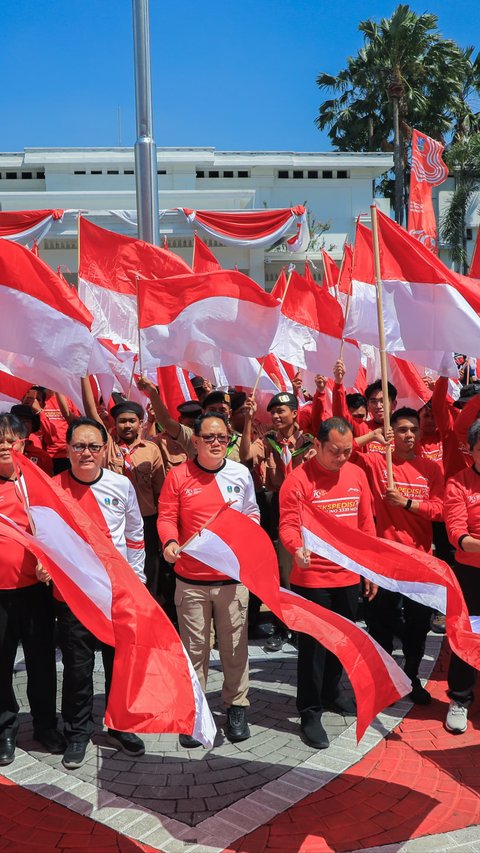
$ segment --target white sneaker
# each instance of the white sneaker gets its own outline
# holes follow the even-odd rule
[[[452,733],[457,734],[464,733],[467,728],[467,720],[469,703],[465,704],[451,699],[445,725],[447,730]]]

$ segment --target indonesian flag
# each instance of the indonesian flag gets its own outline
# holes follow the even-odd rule
[[[331,256],[323,249],[321,251],[324,270],[322,284],[328,288],[330,292],[334,292],[338,284],[339,274],[339,269]]]
[[[124,345],[114,343],[106,339],[98,339],[105,352],[105,357],[115,379],[113,390],[122,392],[126,396],[128,400],[137,402],[145,409],[150,399],[144,393],[137,388],[135,381],[135,377],[140,375],[138,364],[138,355],[130,350]]]
[[[201,365],[214,366],[222,364],[222,351],[250,358],[262,355],[270,349],[278,324],[279,306],[276,300],[245,275],[237,271],[221,270],[207,274],[177,276],[159,281],[139,281],[139,321],[143,363],[147,368],[192,362]]]
[[[50,229],[54,221],[63,219],[64,210],[56,209],[44,209],[42,210],[6,211],[0,211],[0,238],[4,238],[28,246],[30,249],[43,239]]]
[[[477,232],[477,236],[473,253],[470,265],[469,276],[476,279],[480,279],[480,226]]]
[[[378,220],[386,350],[396,356],[437,371],[443,375],[456,376],[456,369],[451,355],[452,351],[477,353],[480,328],[480,293],[471,280],[450,270],[427,248],[381,212],[377,211]],[[379,346],[377,323],[376,293],[374,283],[372,240],[371,232],[359,222],[355,247],[351,302],[345,325],[345,335],[364,343]]]
[[[180,367],[171,365],[173,366],[162,367],[157,369],[157,383],[160,395],[166,406],[172,418],[177,419],[179,414],[177,407],[187,401],[197,401],[197,396],[190,380],[188,371]]]
[[[291,630],[308,633],[339,658],[349,677],[357,699],[357,737],[359,741],[376,714],[411,691],[411,682],[388,654],[365,632],[352,622],[279,586],[277,556],[268,535],[252,520],[232,509],[226,509],[183,549],[189,556],[242,583],[265,603]]]
[[[2,319],[2,328],[0,360],[7,371],[24,379],[64,393],[81,406],[79,377],[94,373],[104,377],[102,391],[108,400],[113,384],[113,378],[100,346],[90,332],[92,317],[74,289],[61,280],[47,264],[23,246],[3,239],[0,243],[0,315]]]
[[[185,274],[192,271],[184,261],[173,253],[139,240],[112,232],[95,225],[80,216],[79,228],[80,256],[78,278],[78,294],[93,316],[92,333],[97,337],[110,339],[116,343],[124,343],[133,351],[138,352],[137,297],[136,288],[136,277],[151,279]]]
[[[378,538],[344,525],[333,516],[304,504],[302,508],[302,534],[306,549],[370,580],[388,590],[401,593],[418,602],[446,614],[446,631],[451,648],[460,657],[476,669],[480,668],[480,634],[473,633],[468,612],[458,581],[449,566],[440,560],[415,548]]]
[[[0,516],[0,528],[3,534],[19,541],[35,554],[45,567],[64,599],[81,623],[101,641],[115,647],[112,685],[105,717],[106,726],[124,731],[189,733],[208,746],[212,746],[215,733],[215,725],[191,663],[177,633],[161,608],[155,601],[118,550],[74,499],[25,457],[15,453],[15,459],[22,473],[30,512],[35,528],[35,534],[26,533],[4,516]]]
[[[412,139],[412,154],[409,201],[408,232],[433,252],[437,252],[437,232],[435,216],[432,201],[432,187],[437,186],[446,180],[448,176],[448,169],[442,158],[444,146],[439,142],[414,129]]]
[[[344,330],[344,319],[342,310],[338,302],[327,290],[292,271],[288,287],[284,293],[279,326],[271,351],[281,359],[313,373],[323,373],[328,375],[339,356]],[[343,356],[346,366],[347,384],[353,384],[361,362],[360,352],[356,344],[345,341]]]
[[[197,232],[194,235],[194,241],[192,267],[194,273],[207,273],[222,269],[214,255],[205,243],[198,237]]]
[[[351,291],[352,276],[353,258],[354,250],[352,245],[348,243],[345,243],[343,257],[338,279],[338,288],[339,294],[343,294],[348,295]]]
[[[4,409],[6,405],[11,406],[22,402],[25,395],[30,388],[32,383],[19,379],[8,372],[0,370],[0,401]]]
[[[226,212],[192,210],[187,208],[181,208],[188,222],[192,223],[202,231],[225,245],[262,248],[266,249],[283,240],[293,233],[294,236],[286,241],[287,250],[291,252],[305,250],[310,238],[306,208],[300,205],[292,208],[273,210]]]

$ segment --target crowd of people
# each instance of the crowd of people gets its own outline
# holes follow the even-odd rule
[[[448,379],[426,380],[431,398],[419,409],[397,406],[397,390],[390,382],[385,400],[380,379],[361,392],[344,389],[345,364],[337,360],[331,378],[318,374],[315,394],[309,399],[297,376],[292,391],[280,391],[269,399],[261,413],[254,394],[216,389],[199,376],[192,381],[197,398],[178,405],[178,418],[172,416],[155,383],[143,376],[137,383],[148,401],[146,407],[117,395],[109,407],[96,400],[90,378],[82,379],[83,415],[63,396],[34,384],[20,403],[0,415],[0,500],[3,514],[27,531],[32,523],[23,500],[11,450],[24,453],[90,514],[175,624],[204,691],[207,683],[211,646],[217,644],[223,671],[222,699],[226,709],[225,736],[234,743],[248,739],[248,637],[263,639],[267,650],[276,651],[287,641],[298,648],[297,703],[302,737],[314,748],[328,748],[329,741],[321,719],[325,709],[346,715],[355,714],[355,702],[342,688],[342,667],[336,656],[307,634],[292,635],[239,581],[212,569],[185,553],[181,547],[225,502],[263,526],[276,547],[280,585],[353,621],[361,608],[368,632],[389,653],[401,645],[413,703],[428,704],[432,699],[418,677],[428,630],[444,630],[444,616],[401,594],[389,591],[306,549],[301,532],[301,505],[306,503],[367,534],[433,553],[450,565],[460,585],[470,614],[479,616],[480,569],[480,386],[470,375],[456,402],[448,396]],[[20,711],[14,689],[15,658],[21,642],[27,674],[27,691],[35,738],[49,752],[63,754],[63,766],[72,770],[82,765],[93,732],[94,652],[102,652],[108,700],[115,649],[103,644],[81,624],[31,551],[1,535],[0,540],[0,766],[14,761]],[[445,725],[452,734],[466,731],[476,671],[452,653],[448,673],[449,705]],[[131,756],[143,755],[146,746],[136,734],[107,729],[107,742]],[[63,661],[61,713],[63,727],[57,728],[55,647],[59,646]],[[180,746],[190,750],[202,745],[190,734],[179,734]],[[392,448],[393,487],[387,477],[386,448]],[[390,429],[383,428],[388,406]]]

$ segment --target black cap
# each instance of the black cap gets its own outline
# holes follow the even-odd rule
[[[22,420],[32,420],[32,431],[37,432],[40,428],[40,417],[39,413],[34,412],[30,406],[22,404],[18,404],[11,407],[10,413],[16,416]]]
[[[200,376],[194,376],[191,380],[192,387],[196,390],[198,390],[202,389],[204,381],[204,378]]]
[[[242,391],[234,391],[231,395],[231,406],[232,412],[238,411],[244,404],[246,400],[246,393]]]
[[[126,400],[126,401],[117,404],[110,409],[110,415],[115,419],[121,415],[127,413],[133,413],[142,421],[144,417],[145,413],[143,407],[138,403]]]
[[[190,400],[182,403],[177,406],[177,410],[182,416],[187,417],[195,418],[199,416],[202,412],[202,406],[198,401]]]
[[[217,390],[211,392],[203,399],[202,404],[203,409],[206,409],[206,407],[217,404],[225,404],[231,407],[231,398],[229,393]]]
[[[473,397],[480,394],[480,382],[473,382],[466,385],[461,388],[459,397],[453,405],[457,408],[461,408]]]
[[[278,406],[286,405],[293,410],[298,410],[298,401],[295,395],[287,392],[280,392],[272,397],[267,407],[267,411],[270,412],[273,407]]]

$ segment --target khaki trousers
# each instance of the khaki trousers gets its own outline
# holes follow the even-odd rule
[[[176,578],[175,604],[177,611],[180,636],[204,691],[206,687],[210,654],[210,625],[213,617],[224,678],[222,693],[222,699],[226,707],[233,705],[249,706],[247,696],[249,684],[248,663],[248,626],[247,622],[248,602],[248,590],[242,584],[214,585],[193,585]]]

